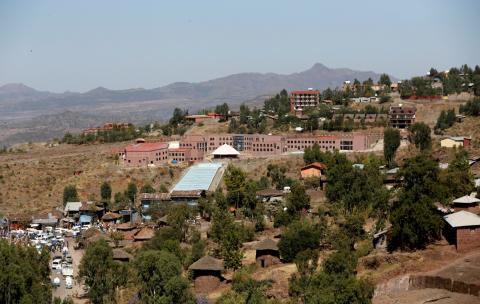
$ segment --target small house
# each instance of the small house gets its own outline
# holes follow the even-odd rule
[[[256,192],[256,195],[257,199],[264,201],[262,202],[275,201],[282,201],[285,194],[282,190],[272,189],[264,189]]]
[[[301,168],[301,178],[304,179],[314,177],[320,177],[323,173],[326,167],[323,163],[315,162],[310,164],[309,164]]]
[[[112,250],[113,254],[113,260],[115,260],[123,262],[128,262],[133,259],[133,256],[122,249],[118,248],[115,248]]]
[[[266,239],[259,242],[255,247],[256,251],[256,262],[257,266],[262,267],[262,268],[272,266],[280,263],[280,256],[278,247],[276,242],[271,239]]]
[[[65,204],[64,211],[64,216],[72,218],[77,218],[79,217],[80,209],[81,205],[82,207],[82,202],[68,202]]]
[[[223,279],[222,274],[223,269],[224,271],[223,261],[209,256],[204,256],[192,264],[189,269],[192,273],[193,278],[194,282],[195,292],[200,294],[204,293],[208,293],[216,289],[220,284]]]
[[[474,212],[478,211],[478,207],[480,200],[480,199],[477,198],[469,195],[464,196],[456,199],[452,202],[454,210],[456,211],[465,210],[469,211]]]
[[[472,138],[461,136],[450,136],[440,141],[441,147],[453,148],[454,147],[465,147],[470,145],[471,139]]]
[[[444,218],[447,224],[444,228],[444,235],[447,240],[456,247],[457,251],[463,252],[475,249],[480,248],[480,216],[467,211],[462,210],[451,214],[445,215]]]
[[[149,227],[144,227],[138,231],[135,235],[134,238],[135,242],[143,242],[152,239],[155,233],[154,229]]]
[[[385,229],[374,234],[373,239],[373,245],[375,249],[382,251],[386,251],[388,244],[388,229]]]
[[[122,217],[123,216],[117,213],[112,212],[108,212],[101,217],[102,221],[106,223],[116,223],[114,224],[120,223]]]

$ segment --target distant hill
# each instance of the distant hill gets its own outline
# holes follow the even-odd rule
[[[256,100],[261,96],[266,96],[276,93],[285,88],[289,91],[295,89],[305,89],[310,87],[320,89],[339,87],[346,80],[352,80],[356,78],[361,81],[371,78],[376,82],[381,74],[369,71],[357,71],[343,68],[339,69],[329,68],[318,62],[306,71],[286,75],[271,73],[241,73],[197,83],[177,82],[161,87],[150,89],[143,88],[120,90],[112,90],[101,87],[82,93],[71,92],[57,93],[39,91],[21,84],[8,84],[0,87],[0,130],[5,126],[15,125],[15,127],[35,128],[35,124],[44,120],[33,119],[40,115],[52,115],[71,111],[78,113],[72,117],[78,125],[91,125],[90,114],[108,119],[120,119],[135,122],[142,122],[152,120],[164,120],[168,118],[175,107],[181,107],[188,110],[192,113],[204,108],[212,107],[220,103],[227,102],[233,108],[237,108],[242,102]],[[82,122],[85,114],[87,118]]]

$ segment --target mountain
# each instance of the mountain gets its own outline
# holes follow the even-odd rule
[[[6,125],[10,127],[13,123],[16,127],[23,125],[31,128],[38,120],[33,119],[37,116],[56,114],[72,111],[79,114],[74,117],[84,117],[81,115],[92,115],[135,122],[153,120],[163,120],[168,118],[175,107],[181,107],[187,109],[192,113],[204,108],[213,107],[219,103],[228,102],[231,108],[237,108],[242,102],[277,93],[284,88],[288,90],[312,88],[322,89],[341,86],[344,81],[356,78],[361,81],[370,78],[377,82],[380,75],[370,71],[358,71],[342,68],[329,68],[322,64],[317,63],[308,70],[286,75],[271,73],[241,73],[197,83],[177,82],[161,87],[150,89],[139,88],[122,90],[111,90],[103,87],[99,87],[83,93],[70,92],[58,93],[39,91],[21,84],[8,84],[0,87],[0,130]],[[90,119],[85,121],[91,123]]]

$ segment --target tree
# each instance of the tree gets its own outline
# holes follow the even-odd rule
[[[406,99],[412,96],[414,93],[411,81],[409,80],[403,80],[399,85],[399,90],[401,97],[401,98]]]
[[[391,82],[390,78],[388,74],[381,74],[380,77],[379,83],[389,88],[391,84]]]
[[[0,272],[0,303],[10,304],[21,303],[51,303],[52,296],[51,291],[50,270],[49,266],[50,254],[46,248],[39,254],[34,247],[17,244],[11,244],[4,239],[0,239],[0,257],[1,261]]]
[[[300,298],[302,303],[342,304],[354,303],[361,304],[370,304],[373,294],[374,289],[372,284],[365,280],[355,278],[355,269],[357,264],[357,260],[353,252],[345,250],[341,250],[332,254],[326,258],[322,265],[323,271],[319,272],[310,272],[294,274],[290,279],[289,286],[289,292],[295,298]]]
[[[432,77],[434,77],[438,75],[438,71],[432,67],[429,72],[429,76]]]
[[[240,114],[239,118],[240,124],[247,124],[249,119],[250,114],[250,110],[248,106],[244,104],[243,103],[240,107]]]
[[[228,193],[229,199],[236,204],[237,208],[242,201],[243,197],[243,189],[245,185],[246,179],[246,173],[238,167],[231,164],[229,164],[224,175],[224,180]]]
[[[64,205],[68,202],[76,201],[80,200],[79,199],[76,187],[75,185],[69,185],[64,187],[63,196],[63,201]]]
[[[429,126],[422,122],[420,123],[416,123],[412,125],[408,128],[409,134],[409,141],[422,151],[432,148],[431,147],[432,142],[431,137],[431,131]]]
[[[135,269],[137,270],[138,281],[140,282],[140,288],[139,295],[143,303],[191,303],[195,303],[194,297],[189,290],[189,284],[185,279],[181,277],[182,267],[180,261],[174,254],[165,251],[148,250],[140,252],[134,262]]]
[[[185,118],[188,114],[188,111],[184,111],[179,108],[175,108],[173,112],[172,118],[170,119],[169,124],[171,126],[175,128],[180,124],[185,122]]]
[[[154,188],[153,188],[151,184],[145,184],[145,186],[144,184],[140,190],[140,193],[154,193],[156,192]]]
[[[286,199],[287,212],[293,217],[298,217],[302,211],[308,210],[310,207],[310,198],[306,192],[305,188],[299,183],[296,183],[292,185],[291,191],[288,195]]]
[[[438,197],[443,203],[450,203],[454,199],[474,191],[474,187],[473,176],[470,170],[470,167],[468,159],[468,153],[462,149],[455,154],[455,159],[451,162],[446,170],[441,170],[438,175],[439,185],[440,187]]]
[[[170,207],[167,214],[168,223],[170,227],[174,228],[181,237],[180,241],[181,240],[185,240],[187,235],[189,225],[187,221],[193,217],[192,211],[189,206],[185,203],[182,204],[176,204]]]
[[[412,249],[423,248],[432,241],[437,239],[440,235],[443,221],[435,211],[433,202],[438,194],[438,165],[429,155],[421,154],[413,158],[407,160],[399,173],[399,177],[402,182],[398,202],[394,204],[390,216],[390,220],[392,224],[392,238],[389,243],[390,249]]]
[[[112,193],[112,189],[110,183],[106,181],[104,181],[101,186],[101,190],[100,188],[102,202],[107,203],[109,203],[111,199]]]
[[[238,230],[229,230],[224,233],[224,237],[222,239],[220,246],[221,255],[224,261],[225,267],[229,269],[235,270],[241,267],[241,261],[243,257],[243,253],[241,251],[242,242],[238,232]]]
[[[137,187],[135,183],[134,182],[130,182],[127,187],[127,189],[124,194],[125,198],[129,200],[129,202],[134,203],[135,201],[136,196],[137,192]]]
[[[384,130],[384,157],[386,161],[390,164],[393,162],[396,151],[400,145],[400,133],[398,129],[388,128]]]
[[[93,303],[102,303],[110,301],[113,301],[115,294],[115,289],[120,286],[124,285],[126,277],[125,268],[121,266],[120,262],[114,261],[112,250],[105,240],[100,240],[89,244],[81,261],[79,267],[79,277],[85,281],[85,283],[89,288],[89,297]]]
[[[324,237],[325,229],[324,223],[315,224],[305,219],[301,219],[293,222],[287,226],[282,235],[282,237],[278,244],[279,250],[282,257],[286,262],[290,262],[294,260],[298,253],[308,249],[317,249],[320,247],[320,243]]]
[[[477,97],[472,100],[468,101],[467,102],[465,105],[461,105],[459,111],[459,112],[469,116],[480,116],[480,98],[478,97]]]

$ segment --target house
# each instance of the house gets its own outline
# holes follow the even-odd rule
[[[257,199],[264,201],[262,202],[275,201],[282,201],[285,194],[282,190],[272,189],[264,189],[256,192]]]
[[[142,242],[150,240],[154,236],[155,232],[153,228],[148,227],[144,227],[141,229],[135,234],[134,239],[137,242]]]
[[[119,223],[121,218],[123,216],[117,213],[112,212],[108,212],[101,217],[102,221],[106,223],[115,223],[115,224]]]
[[[471,139],[470,137],[456,136],[450,136],[440,141],[441,147],[453,148],[454,147],[465,147],[470,145]]]
[[[170,201],[171,198],[170,193],[140,193],[138,197],[139,197],[141,210],[142,210],[142,215],[143,219],[147,220],[151,220],[151,216],[144,213],[148,213],[148,211],[151,207],[160,205],[163,202]]]
[[[42,227],[49,226],[53,227],[57,226],[58,222],[59,222],[59,218],[51,213],[49,213],[45,215],[41,215],[35,216],[32,220],[32,224],[36,224],[41,226]]]
[[[447,240],[456,247],[457,251],[463,252],[475,249],[480,248],[480,216],[467,211],[462,210],[451,214],[445,215],[444,219],[447,224],[444,228],[444,235]]]
[[[212,153],[213,157],[216,158],[237,158],[240,154],[236,149],[231,146],[227,144],[223,144],[223,145],[219,147],[214,151]]]
[[[480,201],[480,199],[467,195],[464,196],[456,199],[452,202],[454,210],[456,211],[465,210],[473,212],[477,212],[479,210],[478,206]]]
[[[131,144],[124,148],[123,155],[123,164],[128,167],[138,167],[152,165],[157,165],[166,164],[168,161],[168,143],[162,142],[156,142],[148,143],[136,140],[138,141],[134,144]]]
[[[201,294],[209,293],[217,288],[220,284],[223,279],[221,272],[224,270],[223,261],[209,256],[204,256],[189,266],[189,270],[192,271],[192,274],[194,282],[195,292]]]
[[[399,104],[398,106],[390,106],[388,115],[389,125],[393,128],[403,129],[407,129],[410,125],[415,123],[415,119],[416,109],[415,107],[403,106],[403,104]]]
[[[387,229],[385,229],[374,234],[372,242],[375,249],[382,251],[386,251],[388,244],[388,234],[389,230]]]
[[[78,218],[79,216],[80,210],[79,212],[81,205],[82,207],[82,202],[68,202],[65,204],[64,211],[64,216],[72,218]]]
[[[314,177],[320,177],[325,169],[326,168],[324,164],[318,162],[314,162],[314,163],[309,164],[301,168],[301,178],[304,179]]]
[[[307,90],[302,90],[292,91],[290,97],[290,109],[292,113],[296,113],[301,114],[304,109],[309,108],[315,108],[319,105],[320,101],[320,91],[310,88]]]
[[[256,258],[255,256],[257,266],[262,267],[262,268],[272,266],[280,263],[280,255],[279,250],[277,244],[274,240],[270,239],[264,239],[258,243],[255,247],[256,251]]]
[[[115,248],[112,250],[113,254],[113,260],[115,260],[123,262],[127,262],[131,260],[133,260],[133,256],[122,249],[118,248]]]

